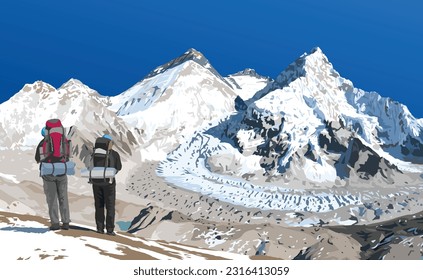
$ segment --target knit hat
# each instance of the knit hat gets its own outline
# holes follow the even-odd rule
[[[112,140],[112,137],[110,135],[106,134],[105,134],[101,137],[108,139],[108,140]]]

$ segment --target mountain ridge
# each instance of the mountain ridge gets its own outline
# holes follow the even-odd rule
[[[224,78],[217,72],[202,53],[192,48],[180,56],[158,67],[143,79],[128,90],[113,97],[105,97],[76,79],[71,78],[57,89],[47,83],[40,81],[25,85],[11,100],[28,92],[41,94],[40,100],[45,99],[56,91],[58,96],[62,96],[60,102],[65,102],[64,97],[81,98],[85,94],[91,96],[102,106],[104,105],[135,127],[137,138],[141,137],[139,142],[146,143],[156,137],[157,129],[169,126],[164,120],[154,120],[151,125],[146,125],[146,121],[157,117],[160,113],[153,110],[155,105],[177,93],[166,93],[181,79],[181,74],[188,69],[198,69],[203,72],[198,72],[199,77],[208,77],[195,83],[206,83],[193,90],[204,92],[197,96],[205,96],[211,87],[205,90],[200,88],[213,80],[217,83],[224,82],[216,92],[223,93],[221,102],[211,106],[213,111],[222,110],[219,118],[224,116],[223,111],[230,112],[234,110],[235,100],[238,109],[244,106],[251,116],[262,110],[269,112],[273,110],[280,111],[286,116],[287,108],[282,102],[279,106],[273,101],[287,102],[279,96],[289,94],[296,100],[293,104],[304,104],[308,108],[314,108],[310,121],[316,116],[324,121],[320,124],[316,123],[316,126],[323,126],[325,121],[334,121],[343,123],[346,127],[351,127],[371,145],[382,144],[383,149],[394,156],[408,161],[423,162],[423,156],[420,152],[423,147],[422,121],[414,118],[405,106],[388,98],[383,98],[377,93],[356,89],[348,79],[342,78],[319,47],[314,47],[309,54],[305,53],[283,70],[274,80],[260,75],[254,69],[248,68]],[[175,131],[185,123],[192,127],[193,121],[188,121],[185,116],[171,126],[171,131]],[[167,119],[171,120],[182,113],[170,107],[160,109],[169,112]],[[178,90],[182,93],[189,84],[188,79],[180,85]],[[295,99],[292,92],[307,92],[299,99]],[[194,97],[182,96],[187,104],[192,104]],[[209,103],[219,95],[205,97]],[[194,72],[190,72],[187,77],[191,80]],[[172,139],[171,143],[177,143],[182,140]],[[205,116],[205,120],[212,120],[212,116]],[[193,128],[200,127],[201,123],[196,123]],[[190,113],[195,116],[201,111]],[[155,114],[146,114],[149,110]],[[291,108],[303,106],[292,105]],[[366,114],[365,118],[359,117]]]

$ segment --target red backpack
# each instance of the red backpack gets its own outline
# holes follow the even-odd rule
[[[65,137],[65,130],[60,120],[58,119],[51,119],[46,122],[46,129],[44,141],[40,148],[40,158],[42,162],[65,162],[69,161],[71,150],[71,141]]]

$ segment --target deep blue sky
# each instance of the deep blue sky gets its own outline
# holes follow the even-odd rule
[[[374,90],[406,105],[416,117],[423,117],[422,93],[423,39],[423,0],[325,0],[315,1],[297,0],[293,1],[269,0],[160,1],[124,0],[119,1],[89,0],[58,1],[54,0],[17,0],[13,1],[2,1],[0,7],[0,102],[5,101],[21,89],[25,83],[42,80],[58,87],[71,78],[76,78],[105,95],[117,95],[132,86],[156,67],[180,55],[191,47],[201,51],[218,71],[225,76],[247,68],[253,68],[263,75],[274,77],[299,56],[316,46],[320,47],[341,75],[353,81],[355,86],[368,91]]]

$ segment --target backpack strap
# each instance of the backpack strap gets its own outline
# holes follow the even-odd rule
[[[89,172],[89,183],[92,183],[92,171],[94,167],[94,154],[95,150],[93,147],[93,151],[91,155]]]
[[[114,142],[110,141],[109,140],[107,148],[107,152],[105,162],[105,166],[103,174],[104,181],[106,182],[106,178],[105,176],[106,172],[106,168],[109,167],[110,160],[110,156],[112,149],[113,143]],[[107,181],[109,181],[108,179]]]
[[[46,134],[44,138],[44,141],[41,147],[40,148],[40,161],[43,162],[49,162],[51,161],[51,157],[53,153],[53,147],[50,135],[50,132],[47,128],[46,133]]]
[[[107,169],[110,165],[112,159],[111,155],[111,151],[113,144],[110,140],[103,137],[98,137],[95,142],[94,149],[92,157],[93,163],[93,168],[96,164],[97,167],[103,167],[103,178],[98,178],[99,180],[104,182],[105,183],[109,183],[110,179],[106,177]],[[92,174],[90,171],[90,178],[92,178]],[[93,180],[97,182],[97,179]]]
[[[62,131],[62,136],[60,140],[60,153],[61,161],[63,162],[67,162],[69,159],[67,153],[67,146],[68,142],[66,138],[65,133],[66,132],[64,127],[61,127]]]
[[[105,164],[103,172],[103,178],[104,182],[106,182],[106,178],[105,174],[106,176],[106,171],[108,164],[108,160],[109,156],[107,152],[105,160]]]
[[[39,146],[40,162],[44,162],[46,159],[47,157],[47,153],[46,149],[47,151],[46,144],[47,146],[46,139],[44,139],[40,147]]]
[[[72,152],[72,141],[70,139],[66,138],[66,149],[67,149],[65,153],[68,161],[69,160],[70,160],[72,156],[71,154]]]

